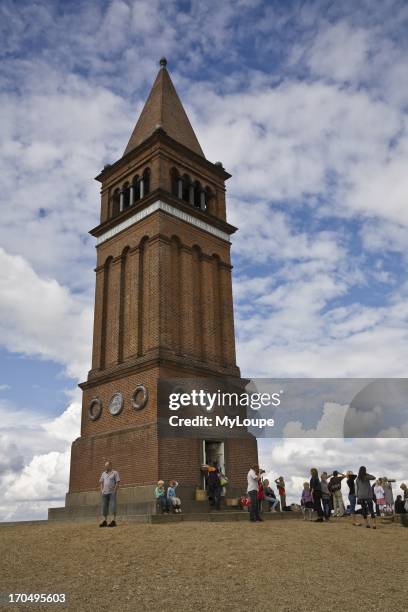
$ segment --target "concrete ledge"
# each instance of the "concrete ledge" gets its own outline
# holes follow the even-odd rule
[[[155,498],[154,493],[156,484],[119,487],[117,497],[118,503],[123,504],[135,504],[152,502]],[[94,506],[100,504],[101,500],[101,496],[99,488],[94,490],[78,492],[68,492],[65,497],[65,507],[88,506]],[[195,487],[190,485],[179,485],[177,492],[178,496],[187,501],[195,499]]]
[[[146,485],[142,486],[119,487],[118,496],[118,500],[121,504],[151,502],[154,498],[155,485]],[[95,506],[100,504],[101,498],[100,490],[91,490],[93,491],[73,492],[67,492],[65,502],[67,509],[68,507],[87,506]]]
[[[51,508],[48,509],[48,520],[62,520],[79,518],[96,517],[101,516],[101,510],[100,495],[99,497],[99,503],[92,505],[80,505]],[[155,514],[157,510],[155,501],[150,500],[149,502],[131,503],[117,503],[117,516],[123,516],[134,515]]]

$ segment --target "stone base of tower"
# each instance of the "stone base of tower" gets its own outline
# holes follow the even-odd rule
[[[174,479],[179,482],[178,494],[185,512],[208,512],[208,502],[195,502],[196,490],[204,488],[204,479],[201,468],[205,458],[205,453],[218,448],[223,454],[223,461],[229,482],[225,498],[236,498],[246,492],[247,474],[250,465],[257,462],[257,440],[250,435],[238,438],[228,438],[224,440],[212,440],[181,438],[158,438],[156,423],[149,426],[140,427],[83,438],[79,438],[72,444],[70,484],[64,508],[49,508],[49,520],[70,520],[91,518],[100,515],[100,495],[98,483],[106,461],[110,460],[114,468],[118,470],[121,480],[118,496],[118,516],[133,516],[157,513],[154,491],[157,481]]]

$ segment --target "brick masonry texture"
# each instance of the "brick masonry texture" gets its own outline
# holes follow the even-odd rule
[[[98,245],[97,252],[92,368],[83,384],[83,401],[80,437],[72,445],[69,492],[73,493],[95,489],[105,461],[110,459],[119,471],[123,486],[154,484],[159,478],[174,478],[186,485],[200,485],[202,481],[200,467],[203,460],[202,440],[179,438],[163,439],[158,432],[157,383],[160,378],[228,375],[238,380],[241,375],[236,364],[231,277],[230,242],[159,210]],[[174,205],[186,208],[188,204],[176,200],[172,193],[171,175],[175,168],[181,176],[185,173],[211,190],[206,213],[190,205],[189,213],[231,233],[234,229],[226,223],[225,192],[225,171],[207,161],[189,142],[191,134],[185,125],[185,136],[176,142],[159,132],[138,145],[134,140],[127,155],[101,174],[101,225],[93,231],[95,235],[114,226],[164,194]],[[257,441],[249,435],[225,440],[226,469],[232,486],[244,489],[249,464],[257,461]],[[112,218],[112,193],[147,167],[150,171],[150,192],[130,209]],[[147,405],[142,411],[132,408],[132,394],[139,384],[145,385],[149,393]],[[122,393],[124,405],[120,413],[113,417],[108,409],[113,393]],[[90,402],[96,398],[102,402],[101,418],[91,420],[88,413]],[[144,117],[143,134],[147,134],[149,121]],[[166,121],[172,119],[165,110]],[[181,112],[177,120],[183,121]]]

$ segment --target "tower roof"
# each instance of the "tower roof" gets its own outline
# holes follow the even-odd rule
[[[161,127],[169,136],[204,158],[204,154],[166,68],[167,62],[164,57],[160,61],[160,69],[141,114],[138,120],[125,150],[124,156],[149,137],[156,128]]]

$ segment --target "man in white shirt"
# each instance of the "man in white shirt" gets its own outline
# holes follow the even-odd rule
[[[99,481],[101,489],[102,503],[102,512],[104,519],[100,525],[100,527],[116,527],[116,495],[120,480],[118,472],[112,469],[112,465],[110,461],[105,462],[105,471],[103,472]],[[113,520],[108,525],[107,521],[109,510],[113,516]]]
[[[259,466],[256,464],[251,465],[251,466],[247,476],[247,480],[248,484],[247,491],[251,502],[250,507],[250,521],[255,522],[261,522],[262,520],[259,513],[258,498],[257,500],[258,492],[258,484],[261,478],[259,471]]]

